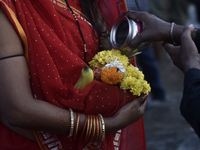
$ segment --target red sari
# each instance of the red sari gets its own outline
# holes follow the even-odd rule
[[[120,107],[134,99],[134,97],[129,91],[125,92],[118,87],[106,84],[95,80],[83,90],[78,90],[74,88],[74,85],[79,78],[82,67],[88,63],[99,50],[98,39],[93,36],[93,28],[85,16],[85,15],[80,12],[82,11],[79,0],[67,0],[74,11],[80,24],[87,47],[87,62],[83,62],[84,56],[84,49],[81,37],[76,21],[64,3],[58,0],[0,0],[0,6],[6,14],[21,38],[24,48],[24,55],[25,53],[29,65],[31,86],[34,97],[37,99],[46,101],[54,105],[65,109],[72,108],[75,112],[79,112],[87,114],[96,114],[100,113],[105,117],[113,115]],[[113,150],[116,148],[126,150],[145,150],[145,138],[142,117],[140,120],[122,130],[115,133],[107,134],[103,143],[98,143],[84,142],[80,139],[70,139],[65,135],[57,135],[45,132],[35,131],[35,135],[38,141],[38,145],[14,133],[2,125],[0,123],[0,148],[16,150],[14,149],[29,149],[34,147],[35,150],[40,148],[45,150],[56,149],[77,149],[82,150],[83,148],[97,150]],[[123,1],[119,0],[98,0],[98,3],[103,13],[103,15],[109,27],[111,27],[116,19],[126,11],[125,4]],[[10,148],[10,146],[15,139],[19,139],[21,140],[15,143],[19,146],[14,145]],[[10,138],[4,139],[5,136]]]

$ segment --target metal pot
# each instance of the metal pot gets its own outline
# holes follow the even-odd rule
[[[120,16],[114,24],[111,30],[110,37],[110,41],[112,45],[113,48],[118,49],[119,49],[126,52],[127,50],[127,48],[131,40],[133,40],[141,31],[142,33],[142,24],[133,20],[129,19],[125,16]],[[143,42],[145,43],[141,43],[135,50],[132,50],[132,53],[136,53],[140,51],[145,48],[148,44],[147,42]]]

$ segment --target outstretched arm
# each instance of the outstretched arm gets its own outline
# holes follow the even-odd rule
[[[143,31],[131,41],[130,45],[133,49],[135,48],[141,43],[146,41],[150,42],[165,41],[163,42],[173,43],[172,38],[171,36],[173,36],[175,42],[179,45],[180,45],[181,41],[181,36],[185,27],[181,25],[174,25],[173,31],[172,34],[170,32],[172,25],[171,23],[166,22],[151,14],[147,12],[139,12],[129,11],[124,15],[131,19],[141,22],[143,26]],[[194,29],[192,32],[192,39],[195,40],[197,29]]]
[[[197,49],[191,37],[192,32],[195,28],[191,25],[185,29],[181,37],[181,46],[175,46],[168,44],[163,45],[173,61],[174,64],[181,70],[182,70],[185,75],[184,84],[184,90],[180,108],[181,113],[183,116],[194,129],[199,137],[200,137],[200,119],[199,121],[200,113],[200,103],[199,99],[200,93],[199,95],[200,85],[200,57],[198,53]]]

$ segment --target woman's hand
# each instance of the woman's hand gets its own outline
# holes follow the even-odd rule
[[[131,41],[129,46],[133,49],[137,48],[140,43],[145,42],[152,42],[161,41],[165,41],[169,39],[170,39],[170,30],[171,24],[166,22],[151,14],[146,12],[139,12],[129,11],[123,15],[127,16],[130,19],[137,21],[142,23],[143,29],[143,31]]]
[[[194,27],[193,25],[189,25],[191,26],[185,28],[181,37],[181,45],[179,46],[174,46],[170,44],[166,43],[164,45],[165,50],[167,51],[171,58],[174,64],[175,65],[184,73],[186,73],[189,69],[194,68],[200,69],[200,59],[197,48],[194,43],[191,36],[192,34],[193,29],[194,31]]]
[[[111,117],[105,118],[104,118],[106,126],[106,132],[114,132],[120,129],[122,129],[131,124],[137,121],[143,116],[147,103],[147,95],[144,95],[137,98],[123,106],[120,110]]]

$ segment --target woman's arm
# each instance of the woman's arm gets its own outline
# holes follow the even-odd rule
[[[20,57],[14,57],[6,59],[1,60],[0,63],[1,76],[0,77],[0,95],[1,99],[0,104],[0,108],[2,113],[5,117],[10,125],[29,129],[50,131],[53,132],[68,133],[70,128],[70,116],[68,111],[55,106],[48,103],[44,101],[34,99],[30,88],[29,79],[28,80],[29,74],[27,64],[24,56]],[[19,54],[23,54],[23,48],[20,40],[17,34],[7,18],[4,13],[0,10],[0,58],[13,55]],[[82,115],[80,125],[82,125],[84,121],[84,115]]]

